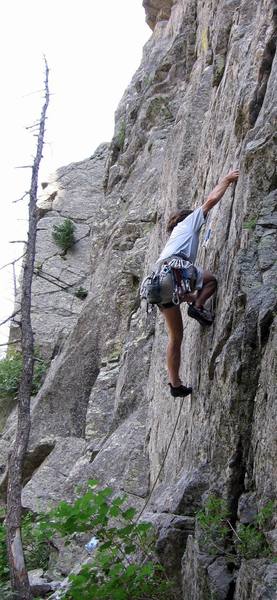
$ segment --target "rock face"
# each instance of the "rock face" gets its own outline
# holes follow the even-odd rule
[[[240,517],[244,524],[268,501],[277,497],[276,456],[276,224],[277,183],[276,172],[276,36],[277,6],[274,0],[179,0],[145,1],[146,14],[153,33],[144,50],[142,62],[116,111],[115,132],[110,146],[101,146],[90,159],[62,169],[45,189],[38,227],[37,261],[40,273],[47,272],[52,282],[35,277],[33,295],[33,319],[36,341],[44,353],[53,358],[49,374],[33,405],[30,453],[50,434],[53,449],[39,464],[23,490],[24,505],[35,510],[38,500],[45,506],[56,498],[72,498],[75,485],[93,477],[128,493],[133,504],[142,509],[151,491],[151,513],[159,515],[160,546],[172,572],[178,571],[184,600],[275,598],[277,566],[267,558],[247,560],[234,571],[222,556],[213,557],[200,551],[197,529],[193,535],[193,516],[208,495],[217,494],[226,499],[235,523]],[[185,332],[182,353],[182,378],[193,385],[194,392],[188,400],[170,399],[165,368],[166,332],[162,316],[156,311],[147,316],[144,307],[139,305],[139,282],[150,270],[166,239],[165,222],[173,208],[199,206],[223,173],[239,165],[239,181],[210,213],[206,227],[212,231],[208,245],[201,245],[197,262],[216,274],[219,286],[214,306],[217,315],[213,327],[206,331],[186,316],[186,306],[182,308]],[[76,223],[76,243],[63,261],[51,238],[51,225],[68,216]],[[4,453],[11,443],[12,431],[11,416],[0,440]],[[73,292],[81,285],[89,291],[86,300],[77,299]],[[67,291],[56,288],[52,276],[70,284]],[[60,456],[63,464],[58,487],[54,475]],[[172,563],[174,529],[178,538],[174,569]],[[170,448],[169,441],[178,416],[177,426]],[[271,539],[277,539],[273,521]],[[163,526],[164,512],[170,515]]]
[[[174,0],[143,0],[143,7],[145,8],[146,16],[146,21],[150,28],[153,30],[158,21],[168,21],[169,17],[170,17],[172,5],[174,4]]]
[[[90,288],[91,268],[91,245],[92,225],[95,221],[103,198],[103,172],[107,150],[107,146],[103,144],[92,157],[84,161],[61,168],[51,177],[49,181],[42,184],[43,190],[38,203],[38,219],[35,266],[32,290],[32,322],[35,338],[35,342],[40,348],[42,355],[46,358],[53,358],[59,351],[77,319],[83,307],[84,299],[80,293],[80,289],[86,292]],[[74,245],[65,253],[54,241],[53,236],[54,226],[63,224],[66,219],[70,219],[74,225]],[[11,330],[11,338],[17,340],[20,336],[17,324],[17,316]]]

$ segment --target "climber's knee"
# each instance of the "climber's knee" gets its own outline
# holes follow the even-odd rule
[[[211,280],[214,287],[214,290],[215,292],[218,286],[218,282],[215,276],[213,275],[212,274],[212,278]]]
[[[213,287],[214,291],[217,289],[217,280],[215,276],[215,275],[208,271],[204,271],[203,276],[203,287],[205,287],[209,285],[209,287]]]

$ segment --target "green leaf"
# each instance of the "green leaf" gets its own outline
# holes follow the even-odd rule
[[[112,504],[114,506],[118,506],[118,507],[120,506],[126,501],[127,497],[126,495],[125,495],[121,497],[117,497],[113,499]]]
[[[267,525],[271,520],[273,516],[276,505],[276,502],[273,500],[267,503],[259,512],[256,516],[255,521],[257,524],[259,528],[261,528]]]
[[[128,546],[128,544],[124,546],[124,550],[126,554],[130,554],[136,551],[137,550],[137,546],[134,544],[129,544]]]
[[[106,488],[105,488],[100,492],[103,497],[106,498],[112,495],[113,491],[113,489],[108,487]]]
[[[154,568],[155,568],[153,564],[149,562],[142,566],[141,570],[141,574],[145,576],[151,576],[154,572]]]
[[[102,551],[112,547],[113,543],[112,541],[109,541],[102,543],[99,549],[99,551]]]
[[[88,480],[87,484],[88,488],[95,489],[98,485],[99,482],[97,480],[91,479],[89,480]]]
[[[148,531],[153,527],[151,523],[148,523],[144,522],[136,525],[136,531],[143,533]]]
[[[135,527],[135,525],[134,524],[130,524],[125,527],[118,529],[118,534],[120,538],[123,538],[128,535],[132,533]]]
[[[128,595],[126,591],[122,588],[118,588],[113,590],[113,600],[126,600],[128,597]]]
[[[116,517],[121,513],[120,508],[116,506],[113,506],[111,507],[109,512],[112,517]]]
[[[123,518],[127,520],[132,520],[136,513],[137,512],[136,509],[131,507],[132,508],[130,508],[123,512],[122,513]]]

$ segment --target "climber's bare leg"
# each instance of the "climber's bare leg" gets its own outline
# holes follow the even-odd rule
[[[212,273],[208,271],[204,271],[203,276],[203,285],[202,289],[198,291],[195,302],[195,304],[194,304],[196,308],[203,307],[205,303],[215,292],[217,288],[217,281],[215,277]]]
[[[165,318],[168,334],[167,357],[167,366],[170,384],[174,387],[179,387],[182,383],[179,374],[181,358],[181,347],[183,336],[183,324],[180,306],[175,306],[173,307],[160,309]]]

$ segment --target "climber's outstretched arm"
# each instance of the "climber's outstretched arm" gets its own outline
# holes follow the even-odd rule
[[[229,172],[226,176],[222,178],[206,199],[203,204],[203,212],[205,216],[211,208],[220,200],[231,183],[236,182],[238,178],[239,174],[239,170],[234,170]]]

